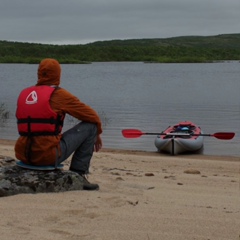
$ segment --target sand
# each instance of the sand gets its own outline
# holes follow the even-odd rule
[[[91,165],[89,181],[99,183],[100,191],[75,191],[59,193],[35,194],[21,194],[13,196],[0,198],[0,208],[1,216],[0,220],[1,240],[18,239],[31,240],[60,240],[64,239],[81,240],[172,240],[240,240],[240,159],[236,157],[231,157],[192,155],[170,156],[152,152],[129,151],[123,150],[102,149],[99,153],[94,153]],[[14,141],[0,140],[0,155],[14,157]],[[64,169],[68,169],[69,161],[67,161]]]

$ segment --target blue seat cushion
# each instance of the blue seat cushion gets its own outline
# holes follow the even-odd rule
[[[17,166],[18,166],[22,168],[34,170],[46,171],[59,169],[63,169],[63,166],[65,165],[61,164],[60,164],[57,166],[56,167],[52,165],[46,165],[40,166],[32,165],[24,163],[22,161],[18,161],[16,162]]]

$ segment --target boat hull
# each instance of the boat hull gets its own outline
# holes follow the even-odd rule
[[[182,153],[195,152],[199,150],[203,147],[203,136],[202,136],[198,134],[202,134],[201,128],[197,126],[191,122],[181,122],[178,124],[173,126],[169,126],[166,130],[156,137],[155,141],[155,145],[159,152],[164,152],[169,153],[173,155],[181,154]]]

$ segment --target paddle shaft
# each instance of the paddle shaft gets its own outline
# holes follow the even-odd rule
[[[202,134],[204,133],[198,134],[182,133],[151,133],[145,132],[147,133],[142,133],[142,135],[160,135],[175,136],[214,136],[214,134]],[[224,134],[226,133],[221,133]]]
[[[123,129],[122,132],[123,136],[127,138],[137,138],[142,136],[143,135],[159,135],[172,136],[176,137],[177,136],[207,136],[214,137],[219,139],[226,140],[232,139],[235,135],[235,133],[231,132],[220,132],[212,134],[204,134],[202,133],[198,134],[184,133],[178,132],[174,133],[157,133],[147,132],[143,132],[137,129]]]

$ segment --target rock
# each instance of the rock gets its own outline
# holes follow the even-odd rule
[[[8,196],[13,195],[24,193],[37,193],[56,192],[60,192],[76,190],[83,190],[83,178],[75,172],[69,171],[60,170],[48,171],[40,171],[24,169],[17,166],[15,160],[11,158],[7,157],[0,156],[0,197]]]
[[[7,166],[11,166],[15,165],[15,159],[13,159],[13,158],[1,155],[0,156],[0,167]]]
[[[154,174],[152,173],[145,173],[145,176],[154,176]]]
[[[194,169],[188,169],[184,171],[184,173],[189,174],[198,174],[202,173],[198,170]]]

